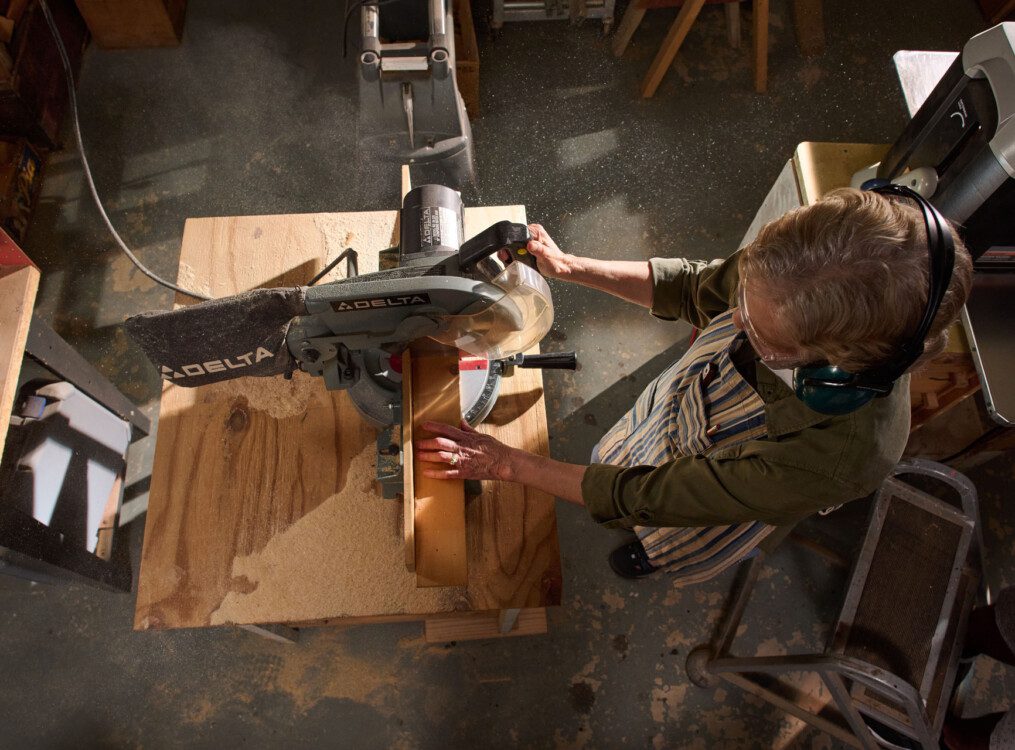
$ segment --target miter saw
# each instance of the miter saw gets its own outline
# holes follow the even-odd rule
[[[327,388],[347,390],[362,415],[382,431],[378,439],[378,475],[387,496],[401,489],[400,463],[389,447],[401,443],[391,431],[401,428],[401,354],[412,342],[426,337],[460,350],[463,418],[475,425],[487,416],[496,399],[501,379],[516,367],[576,368],[575,354],[525,355],[548,332],[554,319],[550,290],[526,249],[529,238],[527,226],[502,220],[465,242],[461,194],[442,185],[424,185],[406,194],[400,216],[400,245],[384,253],[395,267],[318,286],[259,289],[174,310],[144,313],[126,320],[126,329],[160,370],[163,379],[182,386],[198,386],[242,376],[290,376],[297,369],[322,377]]]

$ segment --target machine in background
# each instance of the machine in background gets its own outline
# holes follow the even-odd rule
[[[881,162],[876,176],[910,185],[928,199],[949,219],[961,225],[963,238],[980,268],[1015,268],[1015,93],[1015,23],[1002,23],[971,38]],[[915,183],[905,182],[905,175],[912,174]]]
[[[381,4],[362,5],[360,12],[361,50],[359,56],[359,133],[360,157],[370,170],[376,164],[410,164],[413,168],[413,181],[417,183],[435,183],[461,190],[476,182],[471,128],[457,82],[452,12],[447,0],[387,0]]]
[[[1015,386],[1009,376],[1015,366],[1015,339],[1010,313],[1011,300],[1015,298],[1015,23],[1002,23],[971,38],[913,114],[911,121],[876,168],[876,176],[911,187],[925,197],[956,224],[976,263],[973,290],[961,317],[990,417],[1002,425],[1015,425]],[[930,70],[904,70],[899,68],[903,89],[917,90],[917,78],[931,74]],[[875,175],[871,169],[854,174],[853,186]]]

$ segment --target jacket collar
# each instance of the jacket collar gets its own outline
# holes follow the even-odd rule
[[[757,390],[759,395],[765,403],[766,426],[769,437],[774,438],[790,433],[796,432],[826,421],[830,421],[834,417],[816,412],[805,405],[779,377],[762,364],[758,363],[756,370]]]

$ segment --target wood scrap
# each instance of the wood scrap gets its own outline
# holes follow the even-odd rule
[[[499,612],[463,613],[426,618],[424,635],[427,643],[442,643],[456,641],[511,637],[548,633],[546,608],[529,608],[521,610],[514,626],[506,632],[501,632]]]

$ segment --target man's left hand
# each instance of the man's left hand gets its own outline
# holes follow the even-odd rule
[[[460,428],[433,422],[426,422],[421,426],[425,430],[438,436],[434,438],[415,441],[416,457],[420,460],[434,465],[434,468],[423,468],[423,476],[441,479],[463,479],[513,481],[515,472],[511,461],[514,450],[492,437],[478,432],[463,421]]]

